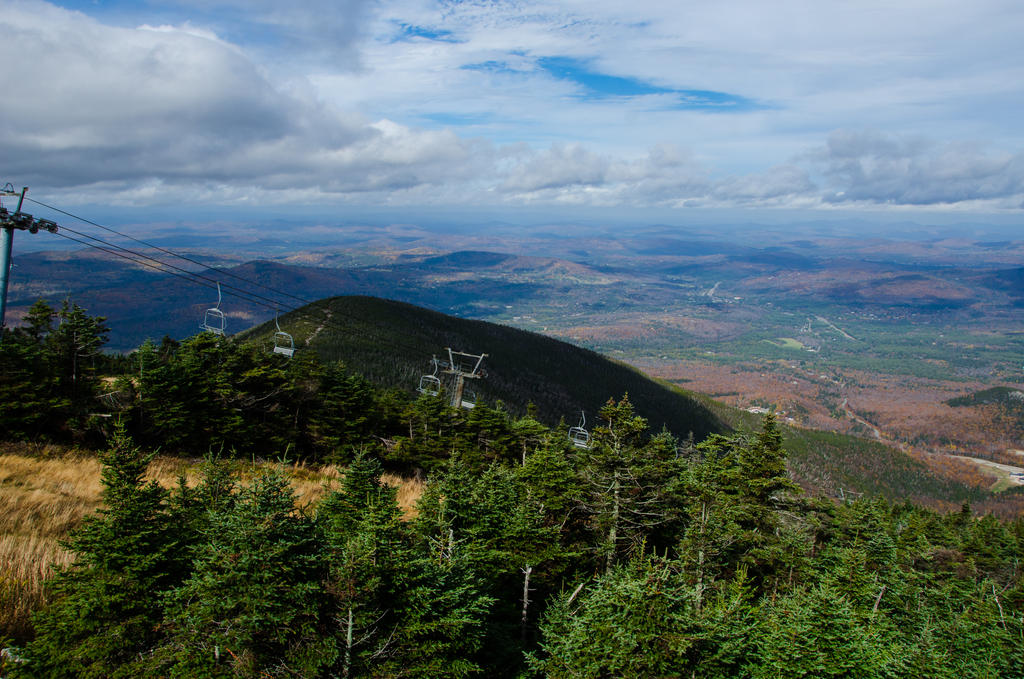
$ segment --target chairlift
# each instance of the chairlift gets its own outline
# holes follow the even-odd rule
[[[475,392],[466,390],[464,393],[461,402],[461,407],[468,409],[473,409],[477,402],[477,397]]]
[[[289,358],[293,356],[295,350],[293,338],[290,334],[282,331],[279,324],[277,316],[275,316],[275,323],[277,330],[274,336],[274,344],[273,353],[281,354]]]
[[[576,447],[585,449],[589,449],[590,438],[590,434],[585,427],[585,413],[581,410],[581,420],[579,425],[569,429],[568,434],[569,441]]]
[[[417,391],[430,396],[437,396],[440,392],[441,386],[441,382],[437,375],[439,367],[439,363],[436,357],[432,357],[432,362],[434,369],[432,374],[421,376]]]
[[[225,336],[226,318],[223,312],[219,309],[222,299],[221,289],[218,281],[217,283],[218,297],[218,301],[215,307],[206,310],[203,322],[199,327],[203,330],[208,331],[221,336]]]

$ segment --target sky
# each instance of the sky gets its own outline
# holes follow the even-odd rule
[[[153,215],[181,205],[224,213],[260,209],[277,215],[306,210],[482,210],[502,214],[585,211],[622,215],[651,209],[684,216],[690,210],[908,215],[995,215],[1005,220],[1024,213],[1024,4],[1016,0],[721,0],[717,2],[590,0],[295,0],[66,1],[4,0],[0,5],[0,183],[31,187],[30,196],[64,206],[104,204]]]

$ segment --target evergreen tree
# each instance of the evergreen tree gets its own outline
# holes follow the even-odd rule
[[[409,468],[419,468],[427,472],[441,468],[452,453],[454,446],[453,436],[460,426],[463,414],[445,404],[443,393],[436,396],[422,395],[408,405],[402,415],[403,427],[402,435],[398,437],[394,449],[387,453],[386,460]]]
[[[100,349],[106,342],[109,328],[104,325],[105,317],[91,317],[78,305],[65,300],[61,309],[57,314],[58,326],[48,336],[47,340],[53,351],[56,367],[57,386],[61,394],[70,399],[76,412],[80,414],[86,411],[95,393],[96,381],[96,364]]]
[[[725,679],[742,675],[740,669],[754,651],[748,632],[754,623],[742,581],[701,610],[697,609],[693,588],[686,583],[676,562],[638,553],[626,563],[590,582],[585,580],[556,599],[547,609],[542,624],[542,654],[531,655],[530,664],[534,670],[548,677],[684,677]]]
[[[42,345],[53,330],[53,322],[57,316],[57,312],[44,299],[38,299],[24,316],[24,331],[35,344]]]
[[[43,342],[34,340],[24,333],[5,331],[3,344],[0,348],[0,429],[13,438],[55,437],[65,428],[72,402],[58,393],[51,358]]]
[[[318,519],[327,547],[330,566],[330,587],[334,600],[334,638],[337,651],[332,670],[334,676],[401,677],[464,677],[481,672],[478,655],[487,635],[485,620],[493,604],[463,547],[449,532],[429,530],[418,537],[402,523],[394,491],[380,481],[380,465],[370,457],[359,452],[347,472],[340,490],[326,497],[319,507]]]
[[[761,614],[762,624],[757,633],[757,654],[749,657],[747,669],[754,679],[785,677],[880,677],[885,660],[883,648],[876,645],[868,627],[859,624],[847,600],[826,586],[820,586],[766,603]]]
[[[338,462],[348,461],[356,450],[375,440],[373,435],[378,429],[377,405],[373,389],[365,379],[347,370],[340,364],[334,363],[322,369],[317,396],[319,402],[310,415],[310,434],[318,457]]]
[[[672,521],[677,517],[680,509],[675,497],[681,476],[682,464],[675,456],[674,445],[666,446],[664,440],[651,440],[646,437],[647,421],[635,413],[627,395],[617,403],[611,398],[599,413],[604,423],[596,428],[591,447],[580,454],[579,472],[586,484],[584,505],[597,536],[597,554],[606,572],[610,571],[622,552],[638,548],[649,540],[655,528]]]
[[[294,495],[282,474],[274,472],[256,478],[227,509],[212,512],[204,543],[198,548],[191,576],[168,596],[168,639],[156,653],[151,673],[180,677],[209,676],[315,676],[333,662],[335,651],[329,635],[325,634],[329,621],[324,586],[326,575],[323,553],[311,520],[295,510]]]
[[[28,662],[15,669],[22,677],[108,677],[135,676],[132,665],[155,645],[163,612],[160,595],[179,583],[183,571],[171,519],[165,505],[167,493],[154,482],[145,483],[144,476],[150,457],[139,453],[118,423],[110,449],[101,455],[104,508],[74,533],[67,545],[77,554],[74,564],[55,578],[52,586],[53,602],[35,618],[37,636],[24,651]]]
[[[414,563],[416,559],[409,533],[401,520],[395,490],[380,481],[380,463],[360,451],[345,473],[341,489],[325,497],[318,507],[317,521],[324,537],[330,566],[329,587],[335,602],[335,645],[338,650],[334,668],[335,675],[345,677],[382,676],[383,669],[398,663],[407,651],[398,640],[403,630],[404,611],[415,572]]]
[[[512,469],[494,463],[478,473],[457,456],[450,461],[445,474],[431,484],[421,500],[415,525],[418,532],[456,550],[473,573],[480,577],[484,590],[495,602],[487,626],[487,663],[493,666],[511,668],[516,666],[522,646],[530,635],[537,612],[531,610],[531,604],[543,599],[545,586],[550,587],[553,573],[564,568],[565,553],[560,543],[558,527],[547,522],[544,511]],[[542,587],[537,598],[538,583]]]

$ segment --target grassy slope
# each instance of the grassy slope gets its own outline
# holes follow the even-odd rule
[[[73,555],[60,545],[68,533],[101,506],[100,460],[90,451],[78,451],[54,445],[0,442],[0,641],[6,636],[21,640],[31,635],[30,613],[45,603],[44,581],[52,575],[51,567],[64,567],[71,563]],[[301,505],[313,504],[337,483],[345,471],[332,466],[314,469],[291,465],[283,468],[288,475]],[[168,488],[175,486],[180,476],[185,476],[189,484],[194,484],[200,474],[197,461],[160,456],[150,462],[147,477]],[[413,479],[403,479],[389,474],[384,477],[385,482],[398,488],[398,503],[408,516],[413,514],[415,502],[422,493],[423,482]],[[243,483],[273,464],[252,465],[241,461],[232,461],[233,470]]]

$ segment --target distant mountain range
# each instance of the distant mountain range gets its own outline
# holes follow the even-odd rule
[[[192,255],[215,269],[204,269],[177,261],[176,266],[197,271],[198,283],[186,280],[182,271],[161,272],[96,250],[31,253],[17,257],[8,304],[14,321],[39,297],[54,303],[68,295],[91,313],[106,316],[112,328],[110,350],[131,350],[147,338],[182,337],[196,332],[205,310],[217,303],[216,280],[221,283],[229,333],[242,331],[287,310],[328,296],[360,294],[395,299],[459,316],[558,328],[609,323],[626,314],[676,314],[739,300],[795,307],[810,304],[886,309],[895,306],[928,312],[963,309],[976,316],[992,307],[1024,304],[1021,268],[954,269],[945,264],[926,267],[837,258],[833,249],[823,255],[818,246],[752,248],[738,245],[662,238],[637,240],[628,249],[583,253],[585,261],[471,250],[450,252],[293,253],[276,261],[256,260],[239,263],[222,255]]]

